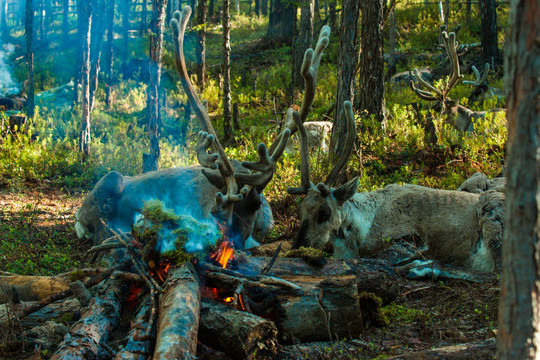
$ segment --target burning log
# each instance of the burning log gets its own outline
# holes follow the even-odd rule
[[[127,342],[123,349],[116,354],[115,360],[145,360],[151,356],[151,351],[154,339],[155,339],[155,327],[151,325],[151,318],[153,315],[153,305],[154,305],[149,296],[147,296],[142,301],[131,324],[131,329],[129,333]]]
[[[399,279],[394,270],[388,262],[382,260],[372,259],[328,259],[326,263],[322,266],[312,266],[296,258],[277,258],[274,263],[268,274],[277,277],[293,282],[290,276],[323,277],[330,277],[340,275],[355,275],[358,289],[359,292],[372,292],[383,300],[383,302],[387,303],[395,299],[398,295],[398,283]],[[269,257],[257,257],[245,256],[238,259],[236,267],[237,271],[243,273],[260,273],[271,260]]]
[[[166,288],[160,297],[159,308],[158,332],[153,360],[166,359],[191,359],[195,357],[197,345],[197,335],[199,326],[200,308],[200,302],[201,296],[200,291],[199,278],[193,267],[190,263],[184,263],[178,268],[169,271]]]
[[[278,332],[273,322],[234,308],[209,299],[203,299],[201,306],[201,319],[199,331],[199,338],[204,344],[217,350],[220,350],[232,356],[236,359],[266,359],[274,357],[277,353],[278,347],[278,343],[277,338]]]
[[[126,291],[126,287],[123,282],[116,280],[108,280],[99,287],[97,295],[93,297],[87,310],[79,321],[74,324],[70,331],[64,338],[63,342],[57,351],[50,360],[71,359],[109,359],[112,354],[110,349],[106,343],[110,333],[117,323],[120,317],[122,304],[124,303]]]

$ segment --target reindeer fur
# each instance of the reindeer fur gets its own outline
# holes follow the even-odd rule
[[[78,236],[88,238],[93,237],[95,242],[100,242],[105,237],[105,231],[99,219],[102,219],[113,227],[128,231],[143,206],[143,201],[154,199],[163,200],[165,208],[170,208],[179,214],[189,214],[198,219],[210,219],[212,215],[211,210],[215,203],[215,194],[222,189],[214,186],[210,181],[215,171],[204,169],[200,166],[191,166],[166,169],[146,173],[135,177],[123,176],[119,173],[114,171],[107,174],[99,181],[85,199],[76,214],[76,223],[75,228]],[[260,232],[263,236],[270,231],[273,225],[272,213],[269,204],[255,187],[243,200],[236,204],[234,209],[236,214],[233,218],[233,228],[242,236],[242,242],[247,240],[252,247],[257,244],[251,237],[252,232]],[[241,248],[246,244],[242,243]]]
[[[438,190],[416,185],[389,185],[379,191],[355,193],[359,181],[355,179],[336,189],[321,191],[321,186],[311,188],[300,206],[301,227],[295,247],[304,245],[322,249],[330,245],[336,258],[347,258],[372,255],[388,247],[391,241],[412,235],[418,242],[420,249],[419,256],[434,259],[446,264],[457,265],[484,272],[491,272],[500,265],[500,250],[502,235],[502,214],[504,203],[504,194],[496,191],[488,191],[479,195],[460,191]]]

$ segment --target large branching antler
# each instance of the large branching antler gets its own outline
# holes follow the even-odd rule
[[[231,223],[234,202],[240,201],[256,186],[260,192],[270,180],[275,170],[279,158],[282,154],[289,139],[291,132],[287,129],[281,133],[279,141],[275,141],[275,147],[270,155],[265,144],[259,144],[257,149],[259,160],[254,162],[242,162],[242,166],[252,172],[248,174],[235,172],[217,137],[207,113],[207,106],[199,100],[188,74],[183,51],[183,42],[187,23],[191,13],[191,8],[187,5],[180,11],[176,11],[170,24],[174,32],[175,62],[182,86],[203,130],[199,134],[199,139],[196,152],[199,163],[204,167],[219,170],[226,189],[224,193],[220,192],[216,193],[216,204],[211,211],[215,213],[222,211],[226,220]],[[210,148],[214,149],[214,153],[207,153]],[[239,190],[239,184],[244,185]]]
[[[301,69],[301,73],[304,79],[305,88],[303,101],[299,113],[302,124],[305,121],[311,109],[316,92],[318,71],[322,54],[329,42],[329,38],[331,30],[329,26],[325,25],[321,30],[319,36],[315,49],[307,49],[304,55],[304,58]],[[285,128],[290,130],[291,135],[295,133],[298,129],[294,121],[286,121]],[[270,152],[272,153],[281,141],[282,134],[281,133],[270,147]]]
[[[464,84],[468,84],[473,85],[476,87],[482,86],[485,83],[490,70],[490,66],[489,63],[485,63],[484,70],[484,71],[481,75],[479,71],[473,64],[472,69],[473,71],[476,79],[473,81],[465,80],[461,82]]]
[[[351,102],[346,100],[344,103],[344,111],[347,122],[347,133],[344,148],[340,156],[336,162],[332,170],[324,182],[328,187],[332,187],[338,178],[342,170],[346,165],[351,155],[353,150],[356,137],[356,128],[354,119],[354,115]]]
[[[418,69],[414,68],[414,76],[419,83],[428,90],[423,90],[415,87],[414,81],[411,78],[410,85],[417,96],[424,100],[431,101],[437,101],[443,103],[449,92],[454,87],[461,77],[457,49],[458,45],[456,40],[456,36],[454,32],[448,33],[444,30],[441,34],[440,39],[441,44],[444,48],[450,61],[450,71],[449,80],[442,91],[425,81],[420,75]]]

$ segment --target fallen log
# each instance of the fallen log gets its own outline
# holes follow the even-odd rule
[[[57,293],[67,290],[69,287],[69,281],[67,278],[59,276],[31,276],[14,275],[10,276],[4,276],[0,277],[0,299],[0,303],[3,304],[8,302],[13,303],[17,303],[20,301],[36,301]]]
[[[110,349],[107,344],[107,341],[111,331],[116,325],[120,317],[122,304],[124,303],[127,291],[127,287],[122,281],[116,280],[108,280],[101,284],[96,292],[82,318],[74,324],[56,352],[51,358],[51,360],[71,359],[110,359],[112,354]]]
[[[271,303],[276,311],[275,322],[279,332],[281,342],[285,343],[334,340],[339,338],[355,336],[362,330],[362,321],[357,284],[354,275],[324,277],[304,276],[291,277],[288,279],[301,286],[302,290],[301,295],[282,292],[276,293],[272,302],[267,297],[265,301]],[[247,293],[251,297],[252,293]]]
[[[199,326],[200,308],[200,291],[199,278],[192,264],[186,263],[175,269],[169,270],[165,290],[161,295],[159,301],[159,316],[157,329],[158,333],[154,353],[153,360],[190,359],[194,359],[196,354],[197,342],[197,335]]]
[[[201,318],[199,332],[199,338],[201,342],[210,347],[224,352],[232,356],[236,359],[265,359],[272,358],[277,354],[278,346],[277,336],[278,332],[274,323],[270,321],[244,311],[239,310],[210,299],[203,299],[201,306]]]
[[[127,337],[127,341],[124,347],[115,355],[115,360],[143,360],[148,359],[151,355],[152,346],[155,339],[155,327],[151,325],[150,317],[154,315],[152,313],[153,311],[152,306],[154,305],[150,297],[152,295],[147,295],[141,302],[134,318],[131,323],[131,328]]]
[[[297,258],[277,258],[267,274],[295,283],[291,279],[292,276],[303,276],[328,277],[342,275],[352,275],[356,276],[357,287],[359,292],[369,292],[373,293],[382,299],[384,303],[388,303],[395,299],[399,294],[399,278],[396,274],[393,268],[387,261],[376,259],[328,259],[326,263],[322,266],[312,266]],[[241,273],[248,274],[259,274],[266,266],[271,261],[270,257],[239,256],[237,260],[235,270]]]
[[[485,359],[492,359],[495,357],[496,347],[496,342],[495,338],[490,339],[478,342],[454,345],[420,351],[407,353],[387,358],[385,360],[425,359],[438,360],[478,359],[476,360]]]
[[[47,321],[56,320],[60,320],[63,322],[76,322],[81,316],[81,305],[77,299],[65,299],[67,300],[55,302],[46,306],[30,315],[21,319],[20,323],[23,328],[31,328],[42,325]],[[25,308],[34,306],[35,302],[26,302],[19,304],[4,304],[0,305],[0,326],[7,324],[13,319],[15,313],[20,312],[24,312]]]

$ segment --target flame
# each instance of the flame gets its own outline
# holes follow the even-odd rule
[[[218,249],[212,256],[212,258],[216,260],[222,267],[222,268],[226,268],[229,261],[232,258],[234,250],[232,246],[228,241],[224,240],[220,245]]]
[[[158,266],[157,267],[151,266],[150,274],[155,278],[160,280],[161,282],[165,282],[169,268],[170,268],[170,263],[168,262],[160,262]]]
[[[235,299],[232,297],[227,297],[223,299],[224,302],[229,303],[233,301]]]

